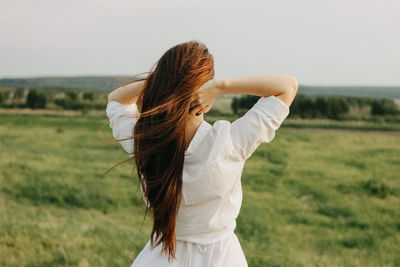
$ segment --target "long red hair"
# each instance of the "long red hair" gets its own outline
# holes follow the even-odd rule
[[[214,77],[214,61],[206,46],[198,40],[191,40],[174,46],[165,52],[158,61],[154,70],[150,71],[146,78],[134,80],[125,84],[144,80],[144,86],[137,103],[140,108],[140,115],[133,130],[131,137],[118,140],[134,139],[133,155],[140,184],[148,204],[146,212],[151,211],[153,218],[153,226],[150,238],[152,247],[162,244],[162,251],[168,254],[168,259],[175,258],[176,247],[175,228],[176,217],[182,197],[181,191],[185,149],[185,142],[186,126],[189,115],[191,98],[201,85]]]

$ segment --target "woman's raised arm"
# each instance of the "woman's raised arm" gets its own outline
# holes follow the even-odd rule
[[[215,99],[222,94],[231,94],[231,93],[255,95],[265,97],[273,95],[277,97],[289,107],[294,99],[298,89],[298,83],[296,77],[289,75],[256,75],[252,76],[249,76],[233,78],[215,79],[210,80],[203,84],[192,98],[192,102],[195,107],[191,112],[192,114],[204,112],[205,113],[209,111]]]
[[[252,76],[248,76],[235,78],[222,79],[222,81],[220,84],[221,89],[220,90],[221,94],[228,94],[233,93],[254,95],[266,97],[271,95],[275,96],[281,100],[289,107],[291,104],[297,92],[298,88],[298,84],[297,80],[294,76],[288,75],[256,75]]]
[[[140,80],[142,81],[136,81],[125,85],[118,88],[114,90],[108,94],[108,102],[113,101],[113,100],[123,104],[129,104],[136,103],[140,94],[144,87],[144,80]]]

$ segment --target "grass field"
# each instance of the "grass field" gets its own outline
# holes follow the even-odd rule
[[[244,194],[242,209],[237,221],[236,231],[250,266],[400,266],[400,139],[398,133],[358,131],[329,132],[306,129],[293,129],[286,126],[280,129],[271,143],[261,145],[246,163],[242,179]],[[128,163],[118,166],[102,179],[102,174],[116,163],[129,157],[117,143],[113,144],[106,141],[112,137],[106,116],[69,116],[14,114],[0,114],[0,266],[129,266],[146,243],[151,226],[148,218],[141,227],[144,211],[136,176],[132,176],[133,167]]]

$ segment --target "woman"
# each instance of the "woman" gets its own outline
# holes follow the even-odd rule
[[[195,40],[176,45],[164,53],[157,63],[156,67],[146,78],[129,83],[115,90],[108,95],[108,103],[106,111],[114,137],[135,162],[144,200],[153,217],[153,226],[150,238],[143,250],[137,256],[132,266],[248,266],[238,239],[234,231],[242,200],[241,175],[245,162],[260,144],[272,141],[278,128],[288,115],[290,106],[297,92],[298,85],[295,77],[288,75],[261,75],[224,79],[214,79],[214,59],[204,44]],[[259,99],[246,114],[232,122],[225,120],[218,120],[211,125],[204,118],[204,113],[208,112],[219,94],[256,94]]]

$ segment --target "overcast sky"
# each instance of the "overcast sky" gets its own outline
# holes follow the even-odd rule
[[[288,74],[296,76],[300,84],[307,85],[400,85],[400,2],[396,0],[297,0],[261,1],[207,0],[198,1],[182,0],[135,1],[129,0],[0,0],[0,78],[16,77],[90,75],[129,75],[149,71],[163,53],[176,44],[194,39],[204,42],[214,57],[216,78],[263,74]]]

